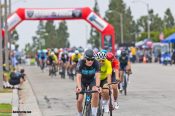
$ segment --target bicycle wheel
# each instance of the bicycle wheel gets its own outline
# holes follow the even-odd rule
[[[51,66],[50,73],[51,79],[53,76],[53,66]]]
[[[91,103],[87,104],[86,109],[85,116],[91,116],[91,104],[89,104]]]
[[[127,94],[127,77],[125,73],[124,76],[124,87],[123,85],[124,92],[125,97]]]
[[[104,108],[103,110],[102,105],[100,101],[102,100],[99,100],[98,111],[97,112],[97,116],[103,116],[104,112]]]
[[[63,65],[63,79],[65,79],[65,67]]]

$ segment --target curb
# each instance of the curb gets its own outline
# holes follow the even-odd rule
[[[21,113],[22,115],[29,116],[27,115],[34,116],[42,116],[42,114],[39,108],[38,104],[37,99],[31,86],[30,83],[29,79],[26,78],[26,82],[24,84],[23,82],[22,88],[23,89],[19,91],[19,95],[20,99],[19,104],[20,102],[19,106],[19,110],[23,112],[24,111],[28,113]]]
[[[17,89],[13,89],[12,98],[12,116],[18,116],[18,113],[13,113],[13,111],[19,111],[19,101],[18,90]]]

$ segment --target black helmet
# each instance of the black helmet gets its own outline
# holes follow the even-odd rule
[[[126,51],[122,51],[121,54],[121,56],[126,57],[127,55]]]
[[[94,55],[94,53],[92,49],[87,49],[84,54],[84,57],[87,58],[95,58]]]

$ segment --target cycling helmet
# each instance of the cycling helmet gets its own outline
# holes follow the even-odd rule
[[[107,52],[107,50],[103,49],[100,51],[106,54]]]
[[[122,51],[121,54],[121,56],[126,57],[127,55],[126,51]]]
[[[51,54],[53,57],[54,53],[55,52],[51,52],[50,56]]]
[[[41,50],[37,50],[38,53],[41,53]]]
[[[75,54],[79,54],[79,51],[77,50],[75,50]]]
[[[107,59],[110,60],[114,59],[114,54],[112,52],[108,52],[106,56]]]
[[[87,58],[95,58],[94,53],[92,49],[87,49],[84,54],[84,57]]]
[[[56,48],[54,48],[54,52],[57,53],[58,53],[58,49]]]
[[[106,59],[106,53],[102,52],[98,52],[96,55],[96,58],[99,59]]]

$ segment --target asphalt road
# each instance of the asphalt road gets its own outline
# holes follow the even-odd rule
[[[120,107],[119,110],[114,111],[114,116],[175,116],[175,66],[163,66],[159,64],[133,64],[132,67],[133,73],[130,77],[130,82],[128,88],[128,95],[126,96],[120,94],[119,99],[119,103]],[[75,82],[67,78],[62,80],[59,76],[52,78],[48,76],[48,71],[43,72],[36,66],[25,66],[25,69],[34,92],[39,103],[39,108],[41,109],[43,116],[76,116],[75,91]],[[108,114],[104,115],[107,116]]]

